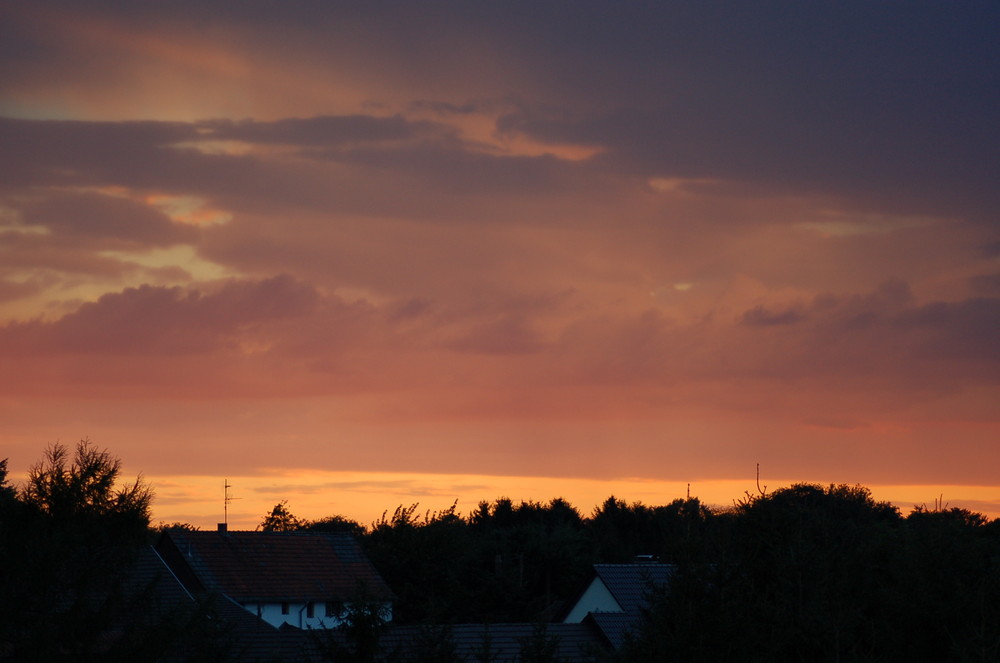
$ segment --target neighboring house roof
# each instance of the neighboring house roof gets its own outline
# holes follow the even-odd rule
[[[352,601],[363,595],[371,600],[392,600],[391,592],[351,534],[339,533],[291,532],[227,532],[167,530],[156,548],[187,588],[193,592],[203,591],[218,592],[240,602],[272,602],[322,600]]]
[[[209,656],[205,648],[214,648],[220,654],[232,652],[244,663],[273,663],[277,660],[301,660],[298,656],[303,647],[301,640],[290,637],[240,607],[230,599],[221,595],[194,597],[182,584],[153,546],[142,546],[128,565],[120,568],[121,599],[126,607],[126,620],[114,620],[101,636],[106,655],[117,660],[123,650],[137,660],[156,660],[162,663],[183,663],[199,656]]]
[[[597,577],[602,581],[624,613],[634,613],[647,608],[649,594],[655,588],[664,586],[669,580],[674,570],[674,565],[655,563],[634,563],[632,564],[595,564],[594,567]]]
[[[276,628],[267,622],[256,617],[225,597],[215,597],[211,607],[224,626],[224,641],[228,648],[229,660],[238,660],[242,663],[274,663],[278,661],[287,661],[306,662],[320,659],[310,658],[307,654],[311,652],[309,645],[299,634],[299,629]]]
[[[568,613],[566,620],[573,622],[581,621],[593,625],[614,649],[621,648],[629,633],[634,631],[645,617],[651,592],[667,584],[674,571],[674,565],[654,563],[634,563],[630,564],[594,564],[594,578]]]
[[[629,634],[633,632],[638,624],[638,620],[634,614],[619,612],[590,612],[583,623],[592,623],[604,637],[614,650],[620,649],[624,644]]]
[[[122,571],[123,584],[126,593],[132,595],[151,590],[154,594],[153,598],[158,606],[166,606],[170,607],[193,602],[193,597],[183,586],[176,577],[164,563],[160,556],[152,546],[143,546],[138,552],[130,568]]]

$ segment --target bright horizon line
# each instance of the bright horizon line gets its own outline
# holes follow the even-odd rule
[[[274,505],[285,500],[289,512],[300,519],[313,521],[332,516],[343,516],[368,527],[399,506],[418,505],[418,514],[440,512],[458,503],[457,512],[465,516],[481,502],[507,498],[517,503],[530,501],[543,503],[562,498],[586,517],[610,496],[630,504],[638,502],[650,506],[665,505],[689,495],[711,508],[728,508],[748,493],[757,493],[755,478],[684,481],[637,478],[595,479],[590,478],[405,472],[282,470],[272,474],[246,475],[143,475],[154,491],[152,524],[184,522],[202,529],[213,529],[224,520],[224,481],[231,485],[228,524],[231,529],[255,529]],[[941,484],[870,484],[836,480],[767,478],[759,483],[769,493],[795,484],[840,485],[860,485],[870,490],[874,499],[894,504],[904,516],[916,506],[968,509],[993,519],[1000,517],[1000,486]]]

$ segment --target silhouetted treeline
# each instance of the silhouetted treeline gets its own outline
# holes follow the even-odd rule
[[[713,545],[690,556],[675,558],[679,568],[669,588],[656,593],[650,619],[621,657],[626,661],[1000,661],[1000,523],[962,509],[914,509],[905,519],[893,505],[873,500],[865,487],[797,485],[768,494],[747,498],[734,509],[710,515],[705,521]]]
[[[666,506],[650,507],[640,504],[628,504],[611,496],[587,518],[561,498],[546,502],[516,502],[503,498],[481,504],[464,518],[452,509],[419,515],[416,505],[397,508],[391,516],[385,515],[361,535],[367,554],[399,598],[395,619],[404,623],[484,623],[550,621],[561,616],[589,579],[595,562],[625,563],[640,554],[675,560],[699,548],[710,513],[695,499],[676,501]]]
[[[653,595],[649,621],[621,655],[623,661],[993,661],[1000,660],[1000,523],[963,509],[918,507],[905,516],[891,504],[874,500],[869,490],[860,486],[803,484],[746,497],[731,508],[709,509],[695,499],[677,500],[665,506],[649,506],[610,498],[586,517],[564,501],[514,503],[506,498],[483,504],[463,518],[454,509],[417,516],[416,507],[400,508],[361,534],[368,554],[400,599],[395,612],[399,621],[420,623],[542,621],[557,618],[584,586],[594,562],[630,562],[638,555],[652,555],[677,567],[673,583]]]
[[[148,550],[151,491],[141,478],[123,487],[118,485],[121,461],[83,440],[72,455],[64,445],[52,445],[43,459],[30,469],[27,482],[17,489],[7,481],[7,459],[0,460],[0,661],[156,661],[170,655],[176,660],[213,660],[221,640],[198,606],[159,602],[155,576],[133,573],[142,565],[141,555]]]
[[[1000,661],[1000,522],[966,510],[946,507],[916,508],[906,515],[860,486],[802,484],[748,496],[730,508],[708,508],[693,497],[654,507],[610,498],[586,516],[560,498],[544,503],[496,499],[462,515],[455,509],[420,513],[417,506],[401,507],[367,527],[337,514],[314,522],[297,519],[282,501],[264,518],[261,529],[343,531],[354,533],[396,596],[394,622],[435,627],[461,623],[543,622],[558,619],[588,582],[594,563],[623,563],[645,554],[676,566],[670,584],[651,593],[648,617],[617,657],[622,661]],[[179,611],[157,603],[153,586],[125,575],[156,533],[149,526],[150,490],[141,480],[118,488],[120,461],[82,441],[72,456],[64,446],[53,445],[18,489],[6,480],[6,461],[0,462],[0,586],[4,591],[0,621],[0,660],[160,660],[169,654],[176,660],[224,660],[236,656],[201,605],[190,605]]]

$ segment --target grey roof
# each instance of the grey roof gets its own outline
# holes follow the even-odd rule
[[[622,647],[628,635],[639,625],[635,613],[613,612],[590,612],[584,622],[591,621],[603,635],[611,646],[616,650]]]
[[[602,581],[621,608],[623,612],[591,612],[585,621],[594,625],[614,649],[619,649],[624,643],[629,633],[634,631],[645,617],[651,592],[667,584],[675,569],[674,565],[654,563],[634,563],[630,564],[594,564],[595,574]]]
[[[654,588],[665,586],[674,571],[674,565],[655,563],[635,563],[631,564],[594,564],[594,570],[625,613],[637,613],[647,607],[649,594]]]
[[[122,571],[124,590],[130,594],[136,594],[151,589],[153,596],[159,607],[171,607],[181,604],[193,603],[193,598],[166,565],[152,546],[143,546],[138,552],[132,566],[128,569]]]

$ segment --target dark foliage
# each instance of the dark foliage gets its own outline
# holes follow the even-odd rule
[[[367,553],[399,598],[394,619],[404,623],[488,623],[551,620],[567,604],[587,576],[595,557],[584,522],[579,513],[563,500],[554,500],[547,504],[524,502],[516,505],[506,498],[491,503],[483,503],[465,519],[456,514],[455,506],[442,512],[416,516],[416,505],[397,508],[391,517],[385,516],[374,524],[364,540]]]
[[[356,521],[339,515],[336,515],[309,522],[302,528],[310,531],[340,533],[347,533],[352,534],[358,537],[363,536],[366,532],[365,527]]]
[[[623,654],[622,661],[996,661],[1000,645],[1000,606],[992,599],[1000,588],[1000,538],[983,517],[960,509],[941,511],[917,509],[905,520],[894,506],[873,500],[865,487],[796,485],[764,495],[750,496],[731,511],[709,519],[715,549],[679,559],[678,572],[668,589],[656,595],[649,621]]]
[[[33,661],[120,661],[157,660],[183,651],[189,660],[205,660],[202,653],[210,651],[211,629],[197,606],[160,605],[154,579],[137,572],[149,532],[149,510],[152,492],[140,477],[130,484],[119,486],[120,461],[85,440],[78,444],[71,459],[69,449],[56,443],[46,451],[44,459],[30,469],[27,482],[19,492],[6,482],[6,461],[0,462],[0,584],[3,588],[3,611],[0,615],[0,660]]]
[[[642,554],[676,565],[670,585],[651,593],[649,614],[617,659],[623,661],[1000,661],[1000,523],[959,508],[916,508],[906,517],[861,486],[798,484],[769,493],[749,494],[731,509],[712,511],[693,498],[655,507],[609,498],[586,518],[563,500],[515,503],[505,498],[481,503],[464,518],[455,508],[418,514],[416,505],[398,508],[367,528],[338,515],[311,522],[297,519],[281,501],[261,524],[266,529],[354,532],[395,594],[393,623],[424,625],[415,640],[385,649],[382,606],[358,598],[343,628],[316,637],[317,650],[333,661],[456,661],[449,623],[489,623],[553,621],[575,600],[597,562],[627,562]],[[37,661],[62,660],[229,660],[234,650],[221,620],[211,618],[211,605],[159,606],[154,581],[128,577],[149,538],[150,488],[140,479],[120,485],[120,461],[84,441],[71,453],[59,444],[50,448],[19,491],[7,481],[7,461],[0,461],[0,582],[5,594],[0,624],[0,660]],[[556,645],[541,626],[522,643],[521,661],[555,661]],[[488,635],[472,657],[483,662],[496,659]]]
[[[312,636],[317,650],[324,659],[336,663],[388,663],[400,660],[397,651],[386,652],[382,642],[382,638],[389,616],[381,602],[372,601],[362,592],[354,600],[348,603],[343,624],[336,629],[313,631]]]
[[[435,626],[429,625],[421,628],[413,642],[409,648],[412,653],[404,658],[406,663],[461,663],[449,626]]]
[[[285,532],[296,531],[303,528],[305,524],[292,514],[287,508],[287,500],[283,500],[275,505],[270,513],[267,514],[257,528],[265,532]]]
[[[519,654],[519,663],[557,663],[561,660],[558,656],[559,639],[548,634],[545,624],[538,624],[533,627],[532,634],[522,639]]]

